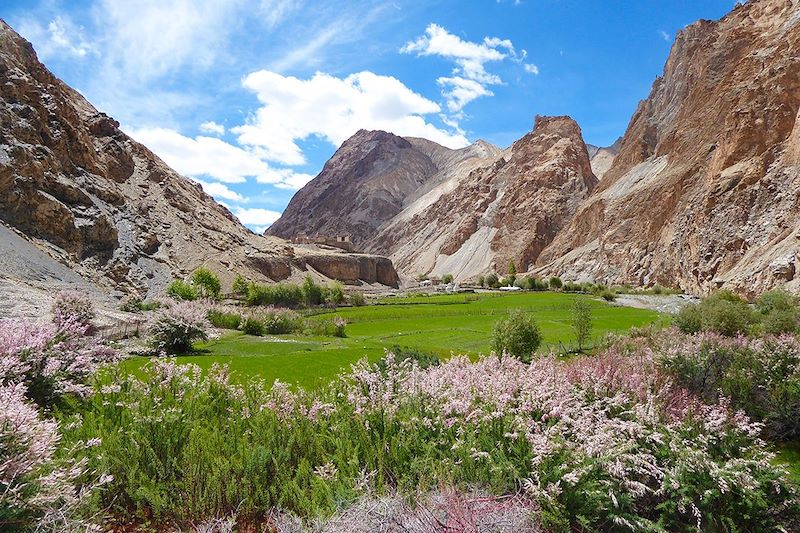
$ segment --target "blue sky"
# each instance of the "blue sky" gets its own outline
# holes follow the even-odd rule
[[[733,8],[734,0],[452,0],[417,2],[403,0],[330,2],[294,0],[5,0],[0,7],[0,16],[33,43],[44,63],[97,107],[120,121],[124,130],[149,147],[180,172],[196,180],[251,228],[260,232],[278,217],[296,189],[320,171],[337,146],[359,128],[385,129],[401,135],[423,136],[455,148],[480,138],[505,147],[532,128],[534,115],[568,114],[578,121],[589,144],[608,145],[623,133],[631,115],[661,70],[677,31],[700,18],[717,19]]]

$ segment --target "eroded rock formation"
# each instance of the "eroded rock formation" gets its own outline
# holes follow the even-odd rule
[[[796,0],[755,0],[739,6],[718,22],[699,21],[678,34],[662,76],[657,79],[648,98],[640,104],[621,142],[619,154],[591,197],[579,210],[573,221],[538,258],[539,272],[560,274],[568,278],[592,278],[609,282],[641,284],[661,283],[700,293],[722,286],[753,294],[779,284],[800,288],[798,277],[800,241],[800,162],[798,156],[800,93],[800,2]]]

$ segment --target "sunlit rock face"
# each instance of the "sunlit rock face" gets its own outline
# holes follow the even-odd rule
[[[538,271],[573,278],[590,278],[618,283],[662,283],[701,293],[722,286],[753,294],[781,284],[797,291],[800,242],[800,163],[798,112],[800,108],[800,2],[796,0],[756,0],[739,6],[718,22],[700,21],[686,28],[677,37],[662,76],[657,79],[648,98],[640,104],[619,146],[619,152],[590,199],[581,206],[571,223],[537,259]]]
[[[195,183],[176,173],[152,152],[121,131],[117,122],[94,108],[81,95],[54,76],[39,61],[31,45],[0,20],[0,219],[5,233],[0,264],[4,284],[7,278],[47,294],[50,286],[58,286],[74,273],[83,290],[145,294],[158,291],[174,277],[185,276],[202,264],[219,273],[227,285],[238,272],[257,282],[305,276],[307,257],[323,257],[330,263],[351,260],[332,250],[295,249],[284,240],[253,234]],[[382,278],[393,279],[387,272]]]

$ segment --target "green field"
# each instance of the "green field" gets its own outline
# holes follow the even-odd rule
[[[474,355],[490,352],[491,332],[494,323],[516,307],[535,316],[544,339],[543,351],[551,347],[559,351],[569,348],[574,341],[571,325],[571,305],[576,298],[585,298],[591,302],[596,340],[609,332],[620,331],[658,321],[663,316],[653,311],[611,305],[590,296],[549,292],[527,293],[515,294],[492,293],[424,296],[409,298],[384,298],[376,305],[340,309],[318,313],[315,318],[344,317],[347,321],[347,338],[311,337],[292,335],[253,337],[232,331],[218,339],[196,345],[197,354],[182,356],[179,360],[196,363],[205,369],[215,362],[228,363],[233,371],[246,375],[260,375],[270,381],[277,379],[311,388],[329,380],[352,363],[365,356],[374,361],[383,355],[385,349],[396,345],[434,352],[445,358],[452,353]],[[136,372],[145,362],[146,358],[132,358],[123,363],[124,370]]]

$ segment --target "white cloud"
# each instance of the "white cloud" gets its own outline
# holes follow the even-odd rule
[[[263,175],[269,171],[269,165],[252,153],[213,137],[199,136],[192,138],[182,135],[174,130],[163,128],[143,128],[127,132],[134,138],[148,147],[161,157],[170,166],[180,173],[189,176],[208,176],[225,183],[244,183],[247,177]]]
[[[225,127],[224,126],[213,121],[208,121],[200,124],[199,128],[202,132],[207,133],[218,135],[224,135],[225,131]]]
[[[122,78],[148,80],[165,74],[189,63],[195,69],[209,68],[224,46],[229,34],[235,27],[237,9],[241,4],[242,0],[174,0],[167,2],[160,0],[142,0],[122,2],[115,0],[100,0],[93,10],[95,24],[104,30],[104,68],[123,74]]]
[[[307,183],[312,180],[315,176],[304,173],[298,173],[290,169],[271,169],[268,173],[257,177],[257,181],[260,183],[272,184],[279,188],[291,190],[296,190],[301,188]]]
[[[658,33],[665,41],[670,42],[672,40],[670,36],[666,31],[662,30],[658,30]]]
[[[533,64],[526,63],[524,66],[525,71],[534,75],[538,75],[540,71],[537,65]]]
[[[135,139],[145,145],[158,155],[171,167],[181,174],[191,177],[203,185],[204,190],[216,198],[222,198],[239,202],[246,201],[242,196],[222,184],[244,183],[249,178],[255,178],[257,182],[291,190],[298,189],[314,177],[285,168],[273,168],[257,154],[214,137],[198,136],[194,138],[185,136],[174,130],[163,128],[142,128],[125,130]],[[208,177],[224,183],[215,183],[197,178]]]
[[[486,37],[479,43],[464,40],[436,24],[429,24],[423,35],[412,41],[407,42],[400,50],[401,53],[415,53],[419,56],[440,56],[454,61],[458,67],[453,69],[453,76],[439,78],[436,82],[445,87],[442,92],[450,111],[459,112],[470,102],[481,96],[490,96],[494,94],[488,89],[489,85],[502,84],[500,76],[486,71],[486,64],[510,59],[516,62],[522,62],[527,55],[525,49],[517,53],[511,40],[494,37]]]
[[[247,208],[235,207],[232,212],[243,224],[250,227],[258,233],[262,233],[274,222],[282,215],[279,212],[260,208]]]
[[[305,157],[297,142],[314,135],[324,138],[337,147],[359,129],[382,129],[399,135],[424,137],[449,147],[461,147],[470,144],[462,133],[444,130],[426,121],[425,116],[442,111],[439,105],[414,92],[397,79],[364,71],[341,78],[318,72],[312,78],[305,80],[264,70],[249,75],[242,80],[245,87],[255,92],[262,105],[244,124],[231,130],[238,135],[239,144],[253,147],[253,152],[266,159],[288,165],[297,165],[305,163]]]
[[[23,19],[19,24],[19,32],[34,44],[38,55],[44,60],[63,52],[71,56],[82,58],[97,53],[85,37],[83,28],[74,24],[70,18],[64,15],[60,15],[52,19],[45,28],[37,19]]]
[[[451,112],[457,112],[464,108],[467,104],[481,96],[491,96],[494,94],[480,83],[474,80],[464,78],[456,76],[454,77],[441,77],[436,80],[438,84],[445,87],[449,87],[442,94],[446,94],[447,106]]]
[[[227,186],[225,184],[213,182],[208,182],[195,178],[192,179],[200,184],[205,192],[209,194],[219,201],[220,199],[233,201],[240,203],[246,203],[248,200],[240,194],[232,190]]]

